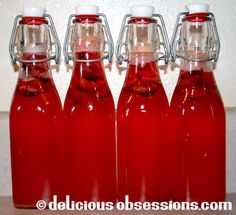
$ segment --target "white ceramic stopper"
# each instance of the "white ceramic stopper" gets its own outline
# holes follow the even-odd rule
[[[132,17],[151,17],[153,16],[154,8],[155,7],[145,5],[141,5],[139,6],[134,6],[130,8],[132,9],[130,9]]]
[[[46,11],[46,9],[41,7],[24,7],[23,12],[23,14],[21,14],[25,17],[43,17]]]
[[[197,13],[205,13],[209,12],[209,5],[207,4],[190,4],[186,6],[187,9],[190,14]]]
[[[75,8],[77,16],[78,15],[97,15],[99,10],[99,7],[95,5],[81,5],[79,6],[78,6]]]

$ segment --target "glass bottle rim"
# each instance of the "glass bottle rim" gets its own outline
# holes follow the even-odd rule
[[[48,22],[46,18],[42,17],[38,17],[24,16],[26,17],[22,17],[19,23],[19,24],[32,25],[37,25],[48,24]]]

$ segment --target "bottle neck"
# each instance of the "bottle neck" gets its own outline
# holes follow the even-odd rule
[[[19,79],[23,79],[26,81],[33,80],[31,79],[36,79],[40,80],[42,79],[51,78],[50,66],[49,61],[42,61],[44,62],[22,63],[19,75]],[[34,54],[30,53],[25,53],[21,55],[22,60],[41,60],[46,58],[49,56],[45,53],[40,53]]]
[[[42,17],[23,17],[17,30],[17,33],[15,39],[15,43],[19,52],[22,57],[26,54],[39,55],[44,54],[48,55],[50,48],[51,41],[50,30],[46,19]]]
[[[91,96],[97,99],[105,98],[106,96],[111,95],[110,92],[106,79],[103,65],[102,61],[98,61],[94,62],[74,62],[73,72],[71,81],[70,85],[70,89],[68,92],[72,99],[74,96],[71,94],[74,88],[76,90]],[[78,52],[74,53],[75,58],[77,58],[83,60],[91,60],[100,58],[101,54],[98,52],[86,52],[82,51],[84,52]],[[86,96],[86,99],[89,99],[89,96]]]
[[[135,65],[141,67],[145,65],[145,64],[152,63],[156,63],[156,54],[152,52],[132,52],[131,54],[130,52],[129,60],[129,64]]]
[[[41,62],[25,63],[21,63],[21,67],[19,71],[19,74],[17,88],[17,92],[24,96],[31,97],[44,94],[52,91],[54,90],[50,88],[55,87],[51,75],[49,61],[45,61]],[[23,61],[24,60],[34,60],[32,61],[44,59],[47,57],[47,53],[40,53],[35,54],[29,53],[23,53],[21,56]],[[48,90],[51,89],[50,91]]]
[[[103,63],[102,61],[99,61],[95,62],[74,62],[72,78],[72,82],[75,84],[77,84],[82,82],[86,83],[85,82],[97,83],[95,82],[100,81],[106,82],[105,73]],[[74,57],[83,60],[91,60],[100,58],[100,53],[92,52],[76,52],[75,54],[74,52]]]
[[[139,81],[135,84],[142,85],[149,85],[149,82],[161,83],[161,82],[157,65],[155,55],[153,52],[140,52],[136,53],[132,53],[130,57],[130,60],[127,72],[125,83],[130,83],[134,81]]]
[[[50,76],[49,69],[49,61],[45,60],[49,57],[50,43],[51,45],[50,29],[48,25],[48,21],[43,17],[24,17],[20,20],[19,25],[15,39],[15,43],[19,52],[20,58],[25,61],[32,61],[34,62],[25,62],[21,63],[20,78],[24,78],[26,80],[36,78],[42,78],[46,76]],[[34,61],[40,60],[44,60],[46,61],[39,62]]]
[[[214,68],[214,63],[211,61],[202,62],[190,61],[182,59],[181,60],[180,65],[180,69],[181,73],[188,71],[188,72],[192,73],[192,71],[193,71],[197,72],[195,71],[209,72],[213,72]]]
[[[156,83],[160,83],[160,79],[156,61],[157,57],[157,51],[159,48],[159,39],[157,30],[156,25],[156,20],[149,18],[132,18],[129,22],[126,39],[126,43],[128,44],[128,49],[127,51],[128,55],[129,63],[126,80],[126,85],[134,80],[140,80],[135,84],[138,86],[149,85],[150,80]]]
[[[98,72],[96,70],[101,71],[99,72],[103,71],[104,72],[103,62],[102,61],[98,61],[96,62],[74,62],[73,71],[73,77],[74,79],[76,75],[76,78],[86,76],[87,73],[94,73]],[[101,57],[101,54],[97,52],[87,52],[81,51],[83,52],[78,52],[74,53],[74,58],[84,60],[92,60],[97,59]]]
[[[181,55],[187,58],[192,59],[207,59],[212,57],[215,53],[214,48],[214,44],[215,40],[213,30],[211,19],[208,13],[197,13],[193,14],[189,14],[185,16],[182,20],[182,28],[180,34],[180,45],[179,47]]]
[[[160,43],[158,33],[156,20],[152,18],[144,18],[132,17],[129,21],[126,38],[127,49],[128,59],[130,64],[143,65],[147,63],[151,63],[156,61],[157,57],[156,51],[159,49]]]
[[[70,30],[71,34],[70,39],[70,43],[73,51],[73,55],[75,59],[84,60],[92,60],[99,59],[103,55],[104,47],[104,30],[101,21],[97,15],[79,15],[76,16],[73,24]],[[79,78],[84,78],[90,80],[96,79],[96,74],[100,73],[99,76],[103,76],[103,80],[105,77],[104,72],[103,65],[102,61],[98,61],[94,62],[74,62],[73,76],[72,79],[76,80]]]
[[[162,90],[161,81],[158,70],[156,61],[153,53],[151,52],[142,52],[138,53],[132,53],[130,57],[130,62],[128,68],[126,77],[125,82],[123,88],[124,92],[132,93],[136,93],[141,96],[151,96],[155,94],[157,92],[161,92]]]
[[[93,55],[90,53],[100,54],[98,55],[102,56],[104,49],[104,36],[105,38],[103,26],[98,16],[94,15],[80,15],[75,17],[74,23],[71,28],[70,30],[71,34],[70,38],[70,42],[75,58],[80,52],[79,56],[82,53],[87,54],[87,56],[83,56],[82,57],[77,59],[93,59]]]

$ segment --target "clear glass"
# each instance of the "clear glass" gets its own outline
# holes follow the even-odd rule
[[[205,58],[212,57],[214,53],[213,48],[214,50],[214,42],[215,40],[213,32],[212,23],[208,17],[206,21],[197,22],[193,21],[187,19],[187,18],[183,20],[182,26],[180,34],[180,45],[179,50],[182,55],[186,57],[193,58],[197,58],[201,59]]]
[[[138,52],[147,51],[153,52],[157,51],[160,47],[159,35],[156,22],[152,22],[150,23],[130,24],[128,26],[128,30],[126,42],[127,42],[129,48],[128,51],[130,53],[138,51]]]
[[[50,29],[48,25],[46,24],[34,25],[22,24],[18,26],[18,28],[17,35],[15,39],[15,42],[17,46],[18,51],[22,54],[29,52],[30,53],[48,53],[50,49],[51,38],[50,35]]]
[[[73,52],[74,53],[75,53],[79,51],[100,53],[102,55],[104,51],[104,40],[105,36],[103,24],[99,22],[92,23],[88,22],[75,22],[71,28],[70,31],[70,38],[71,48]]]

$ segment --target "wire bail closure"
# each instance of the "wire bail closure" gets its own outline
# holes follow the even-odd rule
[[[24,16],[20,15],[17,15],[15,18],[11,35],[9,45],[9,52],[13,63],[16,64],[17,61],[21,63],[37,63],[46,61],[55,60],[55,63],[58,64],[59,62],[60,57],[61,53],[61,47],[60,43],[56,30],[52,17],[48,14],[44,14],[44,18],[48,19],[51,28],[53,41],[55,41],[56,42],[51,42],[51,47],[54,46],[55,48],[55,54],[44,59],[26,60],[24,60],[19,57],[18,56],[16,52],[15,54],[16,45],[14,41],[16,34],[17,24],[18,26],[19,20]]]
[[[180,54],[177,54],[177,48],[180,44],[181,41],[179,37],[177,40],[177,34],[178,30],[182,25],[181,20],[180,22],[181,17],[189,14],[189,12],[182,12],[178,14],[174,29],[173,35],[172,36],[170,50],[171,48],[171,59],[174,63],[175,62],[177,58],[181,58],[185,60],[197,62],[203,62],[215,60],[213,61],[215,62],[219,61],[218,60],[220,49],[220,41],[218,32],[214,15],[213,13],[209,12],[208,13],[210,17],[212,24],[213,28],[213,32],[215,40],[215,47],[214,56],[205,59],[189,58],[184,56]]]
[[[121,29],[119,35],[117,44],[116,49],[116,56],[119,64],[121,65],[123,61],[128,62],[129,60],[124,57],[121,52],[121,50],[123,46],[127,47],[128,45],[124,42],[123,41],[124,36],[127,26],[127,21],[131,16],[131,14],[126,14],[123,19]],[[165,62],[165,64],[167,64],[169,59],[170,54],[169,45],[169,41],[165,25],[163,17],[159,14],[153,14],[153,17],[159,18],[161,25],[160,29],[162,37],[164,41],[162,42],[161,40],[160,45],[161,46],[163,46],[165,54],[163,55],[157,59],[157,61],[162,60],[166,61]]]
[[[83,60],[85,59],[76,59],[69,53],[72,53],[71,45],[69,41],[69,34],[71,25],[76,16],[76,14],[73,14],[69,16],[66,33],[63,49],[64,54],[67,65],[68,64],[70,60],[74,62],[79,62],[83,63],[90,62],[90,63],[95,62],[102,61],[106,59],[111,63],[112,61],[113,56],[114,52],[114,45],[111,33],[107,19],[106,15],[102,13],[98,13],[98,16],[101,17],[104,22],[105,31],[106,31],[105,33],[107,36],[108,41],[105,41],[104,43],[108,45],[108,54],[101,57],[97,59]]]

